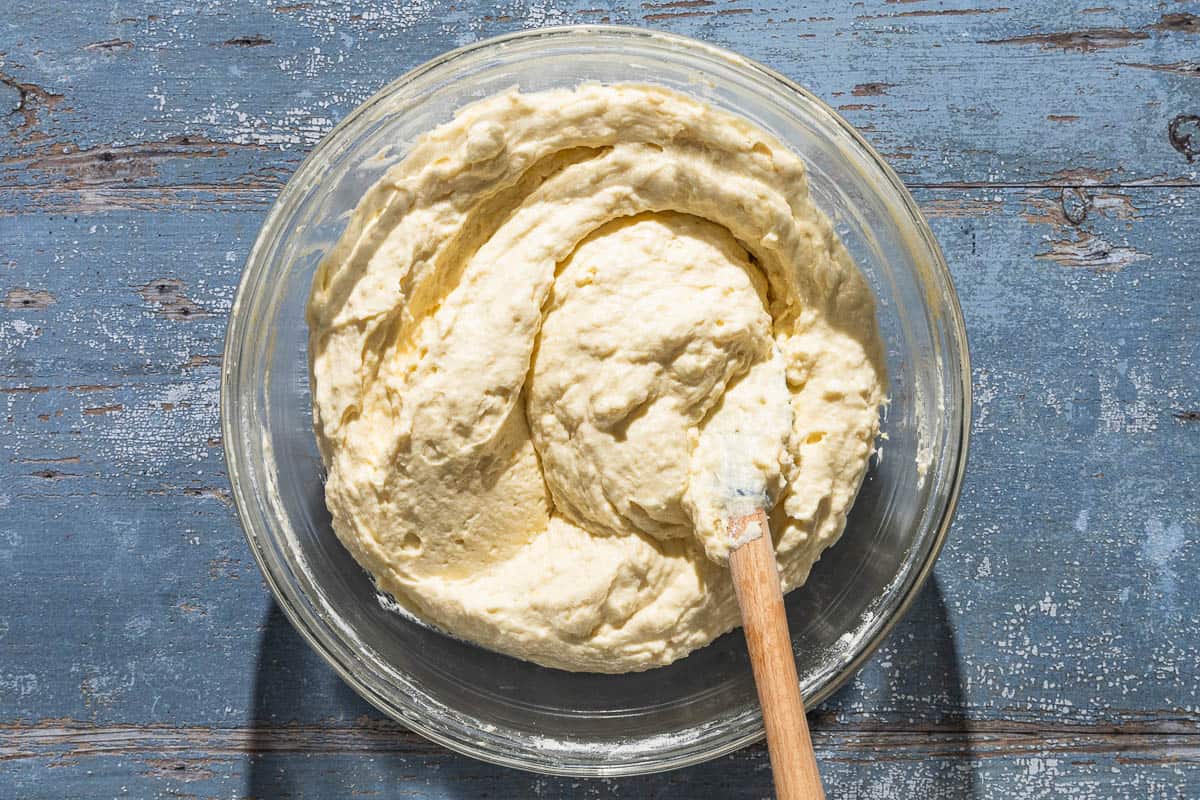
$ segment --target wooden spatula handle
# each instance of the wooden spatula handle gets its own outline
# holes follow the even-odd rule
[[[781,800],[824,800],[825,796],[811,742],[797,675],[772,542],[765,513],[758,511],[756,520],[763,534],[737,547],[730,553],[730,567],[743,619],[743,624],[764,721],[777,796]]]

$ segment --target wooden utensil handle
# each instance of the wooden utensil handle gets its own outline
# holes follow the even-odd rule
[[[759,510],[756,519],[746,521],[759,523],[762,534],[731,551],[729,560],[737,597],[742,613],[745,634],[763,716],[777,796],[781,800],[824,800],[825,796],[811,743],[792,650],[775,556],[765,513]]]

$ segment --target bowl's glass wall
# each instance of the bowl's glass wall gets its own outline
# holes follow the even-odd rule
[[[963,450],[965,352],[956,301],[936,248],[902,188],[833,113],[754,64],[686,40],[626,30],[580,29],[529,34],[462,52],[406,76],[364,106],[325,140],[284,190],[255,246],[236,302],[227,345],[223,404],[231,478],[251,543],[281,602],[298,627],[362,694],[392,715],[452,747],[495,761],[546,771],[593,774],[641,772],[689,763],[727,751],[761,735],[754,688],[739,630],[671,666],[637,674],[610,676],[549,670],[456,641],[393,611],[332,533],[323,499],[322,470],[311,427],[304,307],[314,269],[340,233],[360,196],[421,133],[451,118],[462,105],[515,86],[527,92],[594,81],[642,80],[670,86],[746,116],[770,130],[808,162],[812,192],[876,290],[891,381],[881,457],[872,464],[842,540],[815,567],[809,582],[786,599],[805,696],[818,700],[836,687],[877,641],[911,594],[935,552],[953,504]],[[923,478],[917,471],[919,457],[931,465]]]

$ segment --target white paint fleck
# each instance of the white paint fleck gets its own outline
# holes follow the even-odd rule
[[[1118,360],[1115,365],[1117,376],[1102,373],[1097,376],[1100,392],[1100,405],[1099,416],[1102,430],[1111,433],[1150,433],[1158,428],[1158,412],[1146,398],[1154,398],[1157,392],[1152,378],[1140,370],[1125,366]]]
[[[991,371],[982,367],[974,370],[973,383],[973,394],[975,407],[974,422],[975,426],[981,430],[986,428],[986,423],[990,413],[990,404],[999,396],[999,389]]]
[[[38,675],[31,673],[0,673],[0,693],[14,695],[20,698],[28,697],[37,693],[39,688]]]

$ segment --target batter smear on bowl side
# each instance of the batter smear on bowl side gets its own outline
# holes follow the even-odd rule
[[[308,307],[316,435],[328,472],[326,499],[338,537],[378,584],[412,612],[455,635],[501,652],[561,669],[622,673],[671,663],[739,624],[727,563],[728,541],[707,491],[719,466],[716,436],[732,427],[761,432],[755,485],[766,485],[784,591],[802,584],[823,550],[839,538],[873,448],[886,381],[872,292],[825,217],[812,205],[801,160],[751,122],[662,87],[623,84],[524,94],[513,91],[473,104],[426,136],[363,197],[346,232],[318,269]]]

